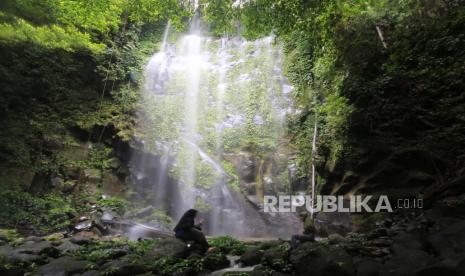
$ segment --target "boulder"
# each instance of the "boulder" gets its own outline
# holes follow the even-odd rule
[[[241,256],[238,261],[245,266],[250,266],[254,265],[259,264],[263,256],[264,251],[254,247],[255,248],[250,248],[245,251]]]
[[[73,243],[79,245],[87,245],[93,243],[93,240],[87,237],[77,236],[75,236],[70,239],[70,241]]]
[[[64,253],[66,253],[70,252],[75,251],[81,248],[82,247],[68,240],[64,240],[60,245],[56,247],[59,250]]]
[[[186,257],[188,253],[188,249],[185,243],[179,239],[173,238],[164,238],[157,241],[151,250],[148,251],[143,258],[146,260],[151,260],[158,259],[162,257],[175,258],[181,258]]]
[[[303,243],[303,244],[291,252],[290,260],[295,269],[296,273],[303,276],[307,275],[312,276],[335,275],[354,275],[355,273],[353,261],[349,254],[343,249],[337,246],[332,246],[328,247],[315,243]]]
[[[44,256],[32,254],[25,253],[21,253],[16,250],[16,248],[10,246],[4,245],[6,246],[0,246],[0,263],[14,265],[19,264],[40,263],[44,263],[46,262],[46,258]]]
[[[54,247],[51,242],[47,241],[33,242],[35,241],[29,241],[17,247],[16,246],[15,251],[19,253],[37,255],[44,254],[48,256],[55,257],[59,256],[59,250]]]
[[[45,265],[40,267],[37,271],[37,275],[46,276],[64,276],[84,272],[90,263],[86,261],[78,260],[72,258],[68,256],[64,256],[53,260],[49,263]]]
[[[222,269],[230,266],[230,262],[224,254],[220,253],[215,253],[213,254],[207,254],[204,258],[203,260],[204,264],[204,268],[211,271]]]
[[[114,276],[118,276],[135,275],[143,273],[147,271],[147,269],[142,265],[134,263],[132,260],[128,259],[120,259],[118,260],[114,260],[107,263],[102,267],[103,275]]]
[[[262,263],[263,264],[274,269],[278,271],[280,271],[285,268],[285,266],[289,263],[288,252],[282,248],[280,247],[274,247],[264,251],[261,261]]]

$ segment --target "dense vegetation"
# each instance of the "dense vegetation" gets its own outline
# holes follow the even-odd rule
[[[66,201],[66,205],[82,202],[89,177],[97,177],[97,181],[90,190],[101,187],[104,177],[119,164],[113,148],[116,141],[129,141],[134,131],[134,112],[137,99],[137,75],[147,57],[157,46],[160,36],[160,30],[169,18],[177,28],[183,29],[185,17],[191,13],[173,1],[74,1],[3,1],[0,5],[0,74],[2,94],[0,101],[2,126],[0,148],[0,182],[3,206],[9,206],[2,209],[2,224],[6,226],[24,225],[28,229],[40,232],[64,228],[70,216],[69,208],[57,208],[56,200]],[[35,199],[36,194],[51,194],[42,198]],[[99,193],[91,192],[92,197],[98,198]],[[69,196],[75,190],[80,196]]]
[[[303,113],[292,120],[291,127],[294,132],[294,142],[300,149],[300,168],[302,176],[309,175],[312,159],[316,164],[321,179],[319,188],[325,193],[335,192],[344,193],[353,190],[364,192],[389,192],[396,195],[412,195],[419,192],[431,195],[441,186],[442,191],[449,189],[447,182],[453,182],[460,177],[460,165],[464,139],[462,133],[464,124],[459,105],[464,83],[458,76],[463,74],[464,14],[463,1],[279,1],[258,0],[243,3],[239,8],[233,8],[228,4],[207,5],[205,9],[206,19],[214,22],[213,29],[218,34],[229,30],[239,21],[245,37],[256,37],[274,31],[285,43],[288,62],[287,74],[296,88],[295,98]],[[315,119],[318,123],[317,155],[311,156],[311,147]],[[218,20],[218,13],[227,15]]]

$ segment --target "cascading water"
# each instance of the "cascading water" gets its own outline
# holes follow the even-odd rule
[[[147,166],[151,161],[142,160],[138,153],[132,169],[134,182],[143,184],[139,191],[152,200],[151,204],[163,210],[176,220],[188,209],[197,207],[205,218],[204,229],[209,235],[228,234],[238,236],[287,236],[299,230],[298,219],[290,215],[273,217],[259,210],[265,189],[263,182],[271,182],[273,168],[278,167],[276,159],[286,159],[285,153],[279,152],[278,147],[285,139],[285,115],[292,111],[292,101],[287,97],[291,89],[281,71],[281,49],[273,44],[273,36],[253,41],[246,41],[237,37],[215,39],[201,35],[199,24],[193,24],[189,34],[183,36],[173,43],[169,43],[169,24],[166,29],[160,51],[152,56],[145,69],[140,124],[141,136],[144,142],[144,152],[150,152],[155,165]],[[259,164],[256,185],[261,192],[250,195],[240,189],[241,173],[236,175],[234,167],[238,167],[238,157],[243,156],[245,150],[261,155],[267,155]],[[282,183],[276,190],[283,191],[288,190]],[[284,170],[281,179],[285,181]],[[266,161],[269,167],[262,166]]]

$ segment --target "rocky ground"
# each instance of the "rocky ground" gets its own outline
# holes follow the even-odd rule
[[[29,236],[25,238],[6,230],[0,231],[0,275],[254,275],[380,275],[465,275],[465,221],[461,216],[463,208],[463,198],[450,198],[435,205],[433,209],[403,211],[390,214],[377,214],[367,217],[358,218],[357,228],[350,232],[341,234],[334,232],[314,242],[303,243],[291,251],[287,241],[279,240],[268,241],[258,240],[239,241],[229,237],[212,238],[209,243],[217,249],[203,257],[178,240],[170,237],[130,241],[119,235],[97,236],[94,231],[87,229],[73,234],[67,233],[56,233],[42,237]]]

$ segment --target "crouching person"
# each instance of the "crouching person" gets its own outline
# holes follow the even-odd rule
[[[195,224],[195,219],[198,213],[198,211],[194,209],[191,209],[184,213],[184,214],[174,229],[175,237],[185,242],[192,241],[194,242],[194,246],[199,248],[200,251],[203,255],[210,248],[204,234],[202,233],[201,228],[202,222]]]

